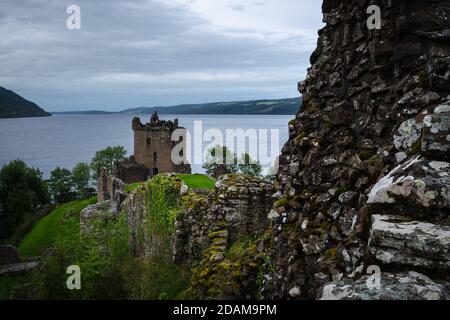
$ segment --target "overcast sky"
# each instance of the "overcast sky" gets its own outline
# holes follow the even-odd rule
[[[79,0],[1,0],[0,15],[0,86],[8,88],[37,103],[49,111],[90,110],[105,110],[114,111],[135,107],[223,101],[297,97],[297,82],[303,79],[309,66],[309,57],[316,45],[318,29],[322,27],[321,1],[314,0]],[[81,30],[67,30],[66,25],[66,9],[71,3],[81,7]]]

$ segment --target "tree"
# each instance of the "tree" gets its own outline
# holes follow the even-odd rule
[[[85,163],[78,163],[72,170],[72,181],[75,191],[80,198],[87,198],[90,194],[90,181],[91,177],[89,164]]]
[[[23,222],[25,218],[33,215],[36,211],[45,207],[50,201],[48,190],[48,186],[42,178],[42,174],[38,169],[30,168],[22,160],[15,160],[2,167],[0,174],[0,240],[4,240],[10,237],[19,225]]]
[[[248,154],[243,154],[238,158],[236,154],[231,152],[226,146],[221,146],[217,145],[217,146],[211,148],[207,151],[205,164],[203,166],[209,176],[214,176],[216,169],[222,166],[227,172],[234,173],[241,173],[250,175],[260,177],[262,172],[262,167],[259,162],[255,162]]]
[[[255,161],[251,158],[249,154],[242,154],[238,163],[239,172],[245,174],[257,177],[260,177],[262,172],[262,167],[259,161]]]
[[[279,168],[279,157],[277,157],[274,162],[272,167],[270,168],[268,172],[267,177],[270,180],[276,180],[278,174]]]
[[[218,145],[207,150],[206,160],[203,166],[209,176],[213,176],[216,169],[220,166],[224,166],[228,172],[232,173],[236,173],[240,170],[237,165],[237,156],[233,153],[225,146],[223,147]]]
[[[107,174],[111,175],[113,170],[114,165],[115,163],[125,159],[127,152],[123,146],[116,146],[112,147],[108,147],[105,149],[97,151],[91,162],[92,178],[97,179],[98,172],[102,169],[106,170]]]
[[[51,176],[49,180],[49,188],[54,202],[59,204],[71,201],[75,198],[73,190],[72,173],[67,169],[63,169],[58,167],[51,172]]]

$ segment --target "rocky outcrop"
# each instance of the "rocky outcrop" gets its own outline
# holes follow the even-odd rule
[[[424,222],[412,221],[403,216],[373,215],[368,246],[371,255],[382,264],[392,264],[409,268],[418,268],[431,271],[432,273],[441,271],[445,273],[450,269],[450,226],[442,226]]]
[[[319,296],[321,300],[445,300],[450,299],[449,293],[449,288],[434,282],[429,278],[417,272],[410,272],[397,274],[385,273],[382,278],[383,287],[379,289],[372,289],[368,286],[369,276],[365,276],[355,281],[350,280],[340,281],[326,285]]]
[[[19,276],[31,271],[32,271],[39,267],[40,263],[37,261],[27,261],[29,262],[24,262],[11,264],[0,266],[0,276]]]
[[[29,259],[29,261],[23,261],[18,252],[16,247],[11,245],[0,245],[0,276],[19,276],[37,268],[40,262]]]
[[[450,171],[449,154],[450,47],[448,40],[450,2],[442,1],[338,1],[324,0],[323,5],[325,27],[319,31],[318,47],[312,55],[308,78],[298,86],[303,95],[303,105],[295,120],[290,123],[290,137],[280,156],[278,200],[269,215],[274,220],[271,259],[274,266],[267,273],[263,293],[264,298],[299,299],[304,298],[347,299],[448,299],[449,261],[448,243]],[[371,292],[365,287],[366,269],[374,263],[382,270],[382,288]],[[366,24],[368,6],[375,4],[381,8],[382,25],[380,30],[369,30]]]

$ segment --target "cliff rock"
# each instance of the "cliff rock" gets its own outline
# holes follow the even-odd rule
[[[290,123],[290,137],[282,152],[278,179],[281,198],[274,206],[272,217],[274,221],[271,258],[274,266],[267,273],[263,293],[264,298],[283,299],[444,299],[449,298],[450,256],[448,248],[450,201],[449,159],[450,137],[449,129],[450,71],[450,47],[448,37],[450,26],[450,1],[363,0],[339,1],[324,0],[323,5],[325,27],[319,31],[318,45],[312,56],[307,79],[298,86],[303,95],[303,105],[295,120]],[[369,30],[366,24],[369,4],[381,7],[381,30]],[[381,289],[369,290],[365,284],[368,277],[367,268],[376,264],[381,270]]]

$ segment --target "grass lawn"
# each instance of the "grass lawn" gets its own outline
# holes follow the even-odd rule
[[[213,189],[215,185],[215,181],[208,177],[209,176],[198,174],[181,174],[179,176],[189,188],[198,189],[205,189],[209,190]]]
[[[147,182],[139,182],[131,184],[125,186],[124,191],[127,192],[131,192],[137,189],[141,186],[145,184]]]
[[[64,204],[58,207],[52,212],[40,220],[33,229],[24,239],[21,243],[18,249],[22,256],[37,256],[41,250],[52,246],[60,229],[62,228],[61,222],[66,212],[73,211],[74,216],[78,217],[80,211],[89,205],[96,203],[96,197],[84,200],[79,200]]]

